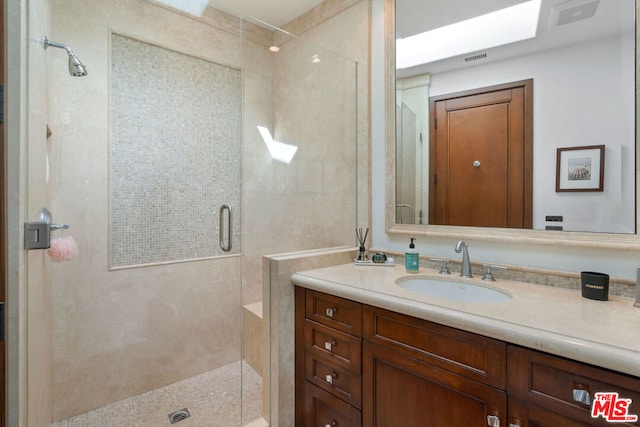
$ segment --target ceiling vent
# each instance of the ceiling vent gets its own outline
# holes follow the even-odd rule
[[[557,4],[551,8],[549,17],[548,26],[550,28],[561,26],[583,20],[593,17],[599,4],[599,0],[570,0]]]
[[[487,53],[481,53],[483,54],[479,54],[466,57],[464,59],[465,62],[469,62],[487,58]]]

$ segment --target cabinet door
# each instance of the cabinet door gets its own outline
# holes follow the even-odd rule
[[[453,426],[484,427],[488,425],[487,417],[496,416],[503,426],[506,418],[506,393],[499,390],[418,360],[364,341],[363,346],[363,426],[390,427],[449,427]]]

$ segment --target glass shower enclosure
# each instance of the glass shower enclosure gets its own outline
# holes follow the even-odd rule
[[[83,425],[155,426],[181,422],[204,426],[269,425],[269,360],[279,355],[270,353],[269,325],[264,322],[262,257],[266,254],[353,245],[358,218],[357,62],[309,41],[208,2],[182,2],[198,9],[152,0],[86,2],[82,0],[29,0],[28,43],[29,176],[27,210],[32,217],[45,205],[53,214],[53,221],[70,226],[53,234],[74,238],[80,251],[73,260],[55,262],[44,252],[29,254],[29,331],[33,338],[44,329],[46,338],[30,341],[27,370],[52,379],[50,387],[30,376],[27,394],[28,425],[78,426]],[[69,45],[87,68],[87,76],[70,77],[64,52],[42,47],[43,38]]]

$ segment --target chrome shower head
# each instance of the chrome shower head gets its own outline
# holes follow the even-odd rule
[[[75,77],[86,76],[88,73],[85,66],[73,52],[69,46],[64,44],[48,40],[46,36],[44,39],[44,47],[46,50],[49,46],[59,48],[66,50],[69,57],[68,66],[70,75]]]
[[[88,74],[86,67],[79,59],[76,55],[70,54],[68,64],[69,72],[72,76],[76,77],[85,76]]]

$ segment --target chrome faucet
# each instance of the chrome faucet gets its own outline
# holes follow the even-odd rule
[[[470,259],[469,261],[468,247],[467,243],[463,241],[458,241],[455,248],[455,252],[458,253],[462,252],[463,254],[461,271],[460,276],[465,278],[469,278],[473,277],[471,272]]]

